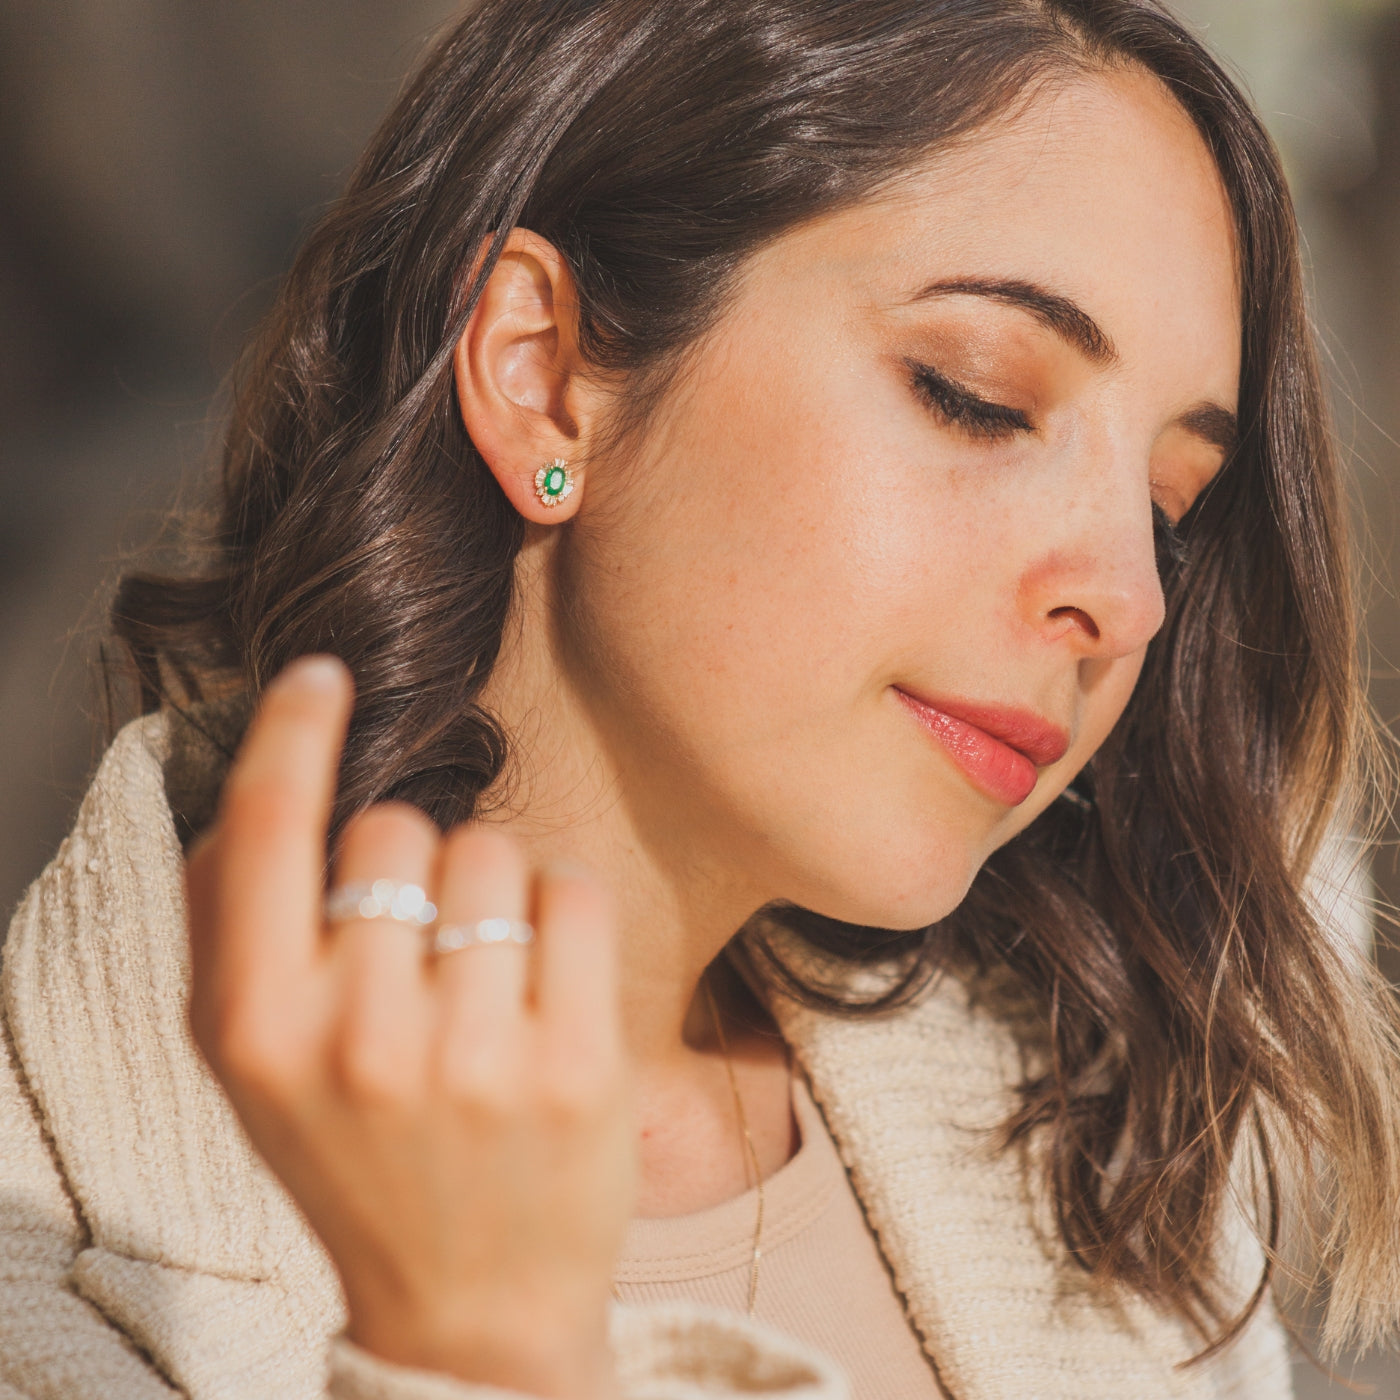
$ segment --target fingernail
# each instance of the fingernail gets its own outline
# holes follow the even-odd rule
[[[344,688],[347,669],[339,659],[328,655],[313,655],[298,658],[288,665],[274,680],[269,688],[317,691],[324,693],[338,692]]]

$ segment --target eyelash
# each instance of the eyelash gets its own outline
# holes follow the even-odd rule
[[[986,441],[1001,441],[1022,433],[1034,431],[1029,418],[1021,411],[985,400],[962,388],[929,366],[908,361],[916,389],[923,400],[947,422],[973,438]]]
[[[1031,422],[1021,411],[987,401],[961,388],[928,366],[909,361],[919,395],[947,421],[972,437],[991,441],[1004,440],[1016,434],[1033,431]],[[1176,572],[1185,562],[1187,555],[1187,540],[1178,525],[1172,522],[1162,507],[1154,501],[1152,511],[1159,573],[1165,578]]]
[[[1154,502],[1152,508],[1157,563],[1159,574],[1165,579],[1176,573],[1186,561],[1189,551],[1188,541],[1179,526],[1171,521],[1161,506]]]

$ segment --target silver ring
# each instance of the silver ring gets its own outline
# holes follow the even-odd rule
[[[438,954],[446,954],[470,947],[509,942],[525,946],[534,940],[536,930],[526,921],[503,918],[488,918],[469,924],[443,924],[436,929],[431,940],[432,951]]]
[[[424,928],[435,924],[438,911],[421,886],[381,879],[370,883],[352,883],[337,887],[326,894],[323,907],[324,919],[329,923],[357,921],[388,920]]]

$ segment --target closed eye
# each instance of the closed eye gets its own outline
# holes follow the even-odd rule
[[[1003,440],[1020,433],[1032,432],[1034,427],[1025,413],[1005,405],[990,402],[959,385],[932,367],[907,359],[906,363],[912,375],[915,388],[921,399],[949,424],[960,429],[971,437],[989,441]]]

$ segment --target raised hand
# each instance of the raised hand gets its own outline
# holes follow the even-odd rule
[[[437,904],[441,923],[471,927],[487,917],[529,921],[534,942],[502,941],[433,954],[424,928],[385,919],[324,922],[325,845],[338,759],[352,702],[350,678],[338,661],[314,657],[295,664],[269,687],[226,783],[218,820],[190,856],[187,873],[193,961],[191,1018],[196,1040],[261,1153],[301,1207],[339,1270],[348,1303],[350,1338],[388,1360],[542,1396],[587,1400],[615,1393],[605,1322],[611,1272],[633,1201],[636,1170],[631,1100],[618,1020],[614,917],[607,891],[582,870],[531,872],[516,842],[481,826],[460,827],[443,838],[423,815],[398,803],[370,809],[349,823],[340,842],[332,886],[387,880],[421,886]]]

